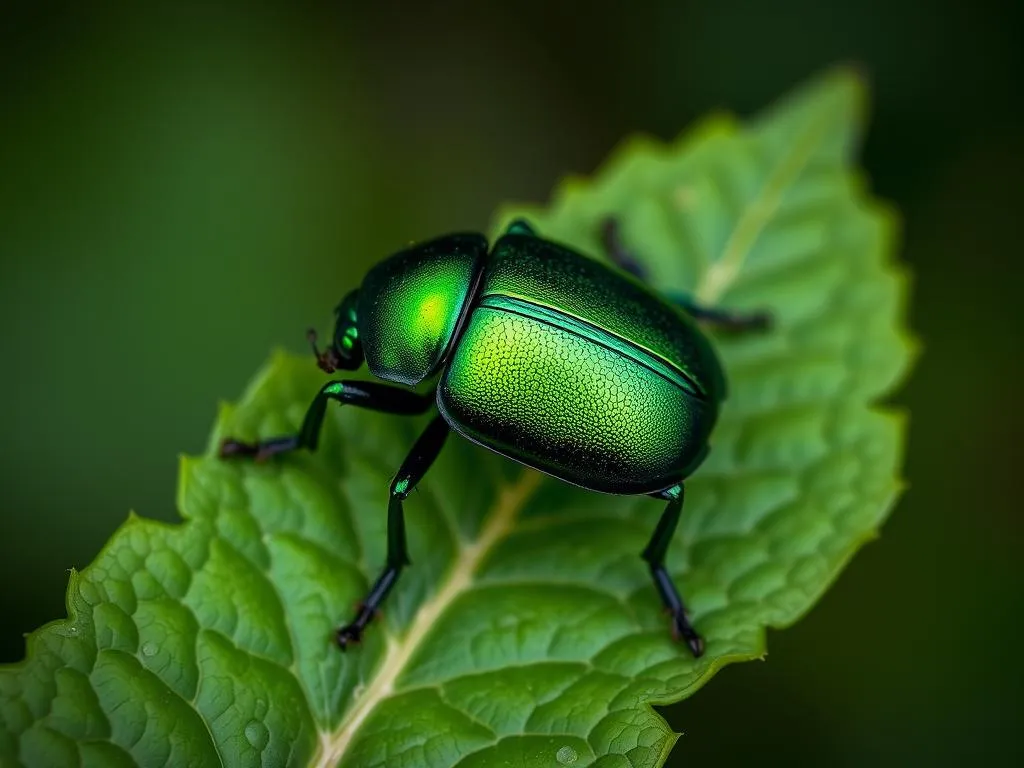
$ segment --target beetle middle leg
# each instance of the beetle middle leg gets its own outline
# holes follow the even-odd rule
[[[685,640],[693,655],[698,658],[703,654],[705,645],[703,640],[694,629],[687,618],[685,606],[673,581],[665,566],[665,557],[679,520],[683,504],[684,492],[681,484],[659,494],[652,494],[655,498],[668,499],[669,503],[663,513],[650,540],[640,556],[649,563],[654,584],[663,603],[671,615],[674,636]]]
[[[438,414],[420,436],[392,481],[388,510],[387,557],[385,567],[360,605],[352,622],[337,629],[336,640],[343,651],[348,645],[360,641],[363,631],[375,615],[379,607],[396,583],[402,569],[410,563],[407,552],[403,503],[430,467],[440,452],[451,429],[444,419]]]
[[[220,457],[250,456],[259,461],[276,454],[304,448],[312,451],[316,450],[328,403],[331,399],[342,403],[394,414],[413,415],[425,413],[435,402],[433,394],[422,394],[379,383],[360,381],[331,381],[320,390],[308,410],[298,433],[250,443],[228,438],[222,441],[219,453]]]
[[[723,329],[736,331],[765,330],[771,326],[771,314],[765,311],[751,312],[739,312],[701,306],[690,297],[684,294],[673,293],[665,296],[669,301],[681,307],[695,319]],[[622,241],[617,220],[613,218],[606,218],[602,224],[601,235],[606,252],[613,263],[643,281],[648,282],[648,272],[626,247]]]
[[[618,223],[615,218],[609,217],[604,220],[601,227],[601,238],[606,253],[610,260],[620,268],[642,281],[648,282],[648,274],[646,269],[626,247],[622,241]]]

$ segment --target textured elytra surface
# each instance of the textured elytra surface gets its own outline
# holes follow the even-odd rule
[[[509,296],[540,304],[586,321],[640,347],[685,373],[703,395],[717,396],[721,388],[719,364],[712,349],[699,334],[692,333],[690,319],[660,302],[652,301],[648,290],[619,269],[612,273],[594,259],[584,258],[544,240],[513,234],[497,242],[481,290],[481,296]],[[587,253],[600,254],[600,245],[595,245]]]
[[[689,464],[702,452],[715,408],[682,390],[679,386],[615,350],[523,315],[482,306],[475,309],[455,352],[440,381],[437,399],[446,414],[467,436],[548,473],[578,485],[609,492],[652,493],[676,484]]]
[[[859,545],[873,535],[898,493],[902,424],[869,404],[899,381],[912,353],[900,329],[903,282],[890,265],[891,225],[848,169],[860,111],[860,88],[849,74],[828,77],[744,129],[724,117],[707,122],[676,146],[634,142],[591,182],[565,185],[549,208],[526,211],[545,234],[596,254],[598,221],[610,212],[621,216],[624,238],[649,266],[658,285],[736,308],[770,307],[779,322],[770,336],[717,339],[731,386],[708,461],[688,484],[686,511],[669,558],[709,648],[698,662],[673,643],[638,555],[662,506],[653,500],[596,496],[544,478],[463,441],[451,439],[434,469],[407,503],[412,566],[361,649],[343,656],[328,644],[332,626],[345,616],[383,560],[386,488],[422,422],[333,408],[320,452],[260,466],[201,457],[184,460],[178,493],[184,524],[171,527],[133,517],[68,587],[69,619],[46,626],[29,638],[27,662],[0,670],[0,764],[13,766],[252,765],[432,766],[535,765],[658,766],[677,738],[649,705],[689,696],[723,664],[762,655],[765,626],[786,626],[807,611]],[[214,434],[251,438],[293,430],[322,379],[311,360],[277,356],[236,406],[221,413]]]

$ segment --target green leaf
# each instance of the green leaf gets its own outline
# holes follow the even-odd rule
[[[329,640],[384,560],[386,486],[424,422],[348,409],[332,409],[320,451],[262,465],[216,460],[212,448],[224,434],[248,439],[294,431],[322,378],[310,359],[276,354],[236,407],[223,408],[206,456],[182,459],[178,504],[185,523],[171,526],[131,516],[91,565],[69,579],[68,617],[30,635],[26,662],[0,669],[0,763],[4,766],[454,766],[661,766],[677,737],[650,705],[688,697],[726,663],[763,657],[765,628],[788,626],[808,610],[859,546],[873,536],[901,489],[902,420],[871,405],[904,376],[914,349],[901,324],[906,282],[891,262],[894,218],[866,196],[850,165],[862,109],[862,86],[851,72],[834,71],[744,128],[725,116],[710,118],[671,147],[648,140],[631,141],[593,180],[566,182],[549,207],[505,209],[494,231],[516,215],[529,214],[543,233],[599,255],[598,224],[608,213],[620,217],[625,241],[645,259],[658,286],[730,308],[771,308],[779,326],[767,335],[718,338],[732,389],[706,463],[688,483],[686,514],[668,560],[709,646],[699,661],[673,642],[639,554],[662,508],[650,499],[598,496],[553,481],[455,438],[406,507],[413,565],[360,648],[342,655]]]

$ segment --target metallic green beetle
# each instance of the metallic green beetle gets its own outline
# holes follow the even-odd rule
[[[641,556],[648,562],[657,591],[671,615],[674,636],[685,639],[694,656],[703,654],[704,643],[686,618],[684,605],[663,563],[683,505],[683,482],[703,461],[726,387],[721,365],[696,320],[738,329],[766,327],[769,318],[763,313],[744,315],[698,307],[686,299],[661,297],[644,283],[642,269],[622,246],[613,220],[606,221],[601,234],[616,269],[541,237],[524,220],[516,220],[492,247],[481,234],[451,234],[401,251],[370,269],[361,286],[337,306],[334,339],[324,353],[317,350],[314,333],[309,335],[319,366],[326,372],[358,369],[364,361],[374,377],[410,387],[436,378],[433,395],[373,382],[333,381],[323,387],[310,406],[299,433],[252,444],[226,438],[220,456],[253,456],[259,459],[301,448],[315,451],[328,400],[399,414],[419,414],[436,407],[438,413],[417,441],[392,482],[389,501],[387,563],[350,623],[336,631],[341,649],[358,640],[407,563],[403,503],[439,453],[450,430],[507,457],[582,488],[613,494],[646,494],[669,502]]]

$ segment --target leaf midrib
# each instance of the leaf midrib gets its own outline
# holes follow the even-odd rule
[[[710,264],[701,277],[694,295],[698,302],[706,307],[716,305],[738,276],[749,253],[760,234],[777,210],[785,193],[809,161],[834,116],[831,112],[826,114],[813,121],[793,143],[790,151],[769,175],[754,200],[749,203],[732,230],[719,259]]]
[[[474,574],[486,556],[502,538],[510,532],[523,506],[542,481],[543,475],[525,468],[515,483],[504,486],[478,537],[471,542],[462,542],[448,576],[434,596],[422,604],[407,632],[399,640],[390,638],[383,662],[374,670],[372,682],[345,716],[337,729],[320,735],[320,750],[313,764],[318,768],[332,768],[337,765],[355,739],[360,729],[379,704],[396,692],[395,684],[438,619],[473,582]]]

